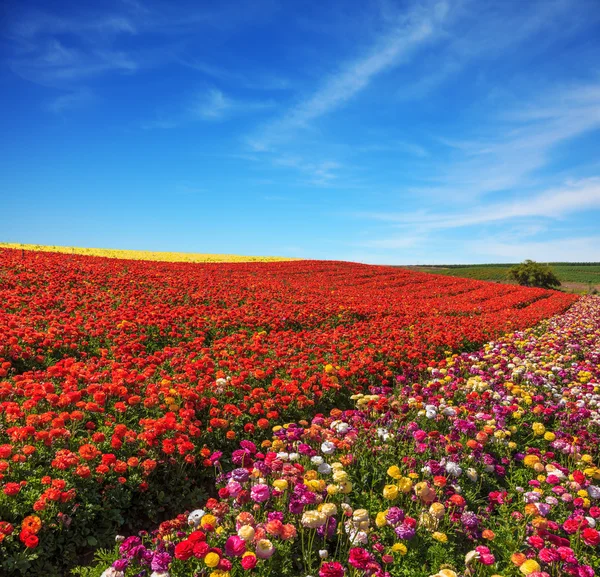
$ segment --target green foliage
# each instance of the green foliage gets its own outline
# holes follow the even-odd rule
[[[509,282],[508,273],[513,264],[482,264],[480,265],[444,265],[409,267],[424,272],[449,276],[499,282]],[[549,263],[561,283],[578,283],[595,285],[600,285],[600,264],[596,263]]]
[[[514,266],[509,269],[508,274],[509,279],[513,280],[522,286],[546,288],[553,288],[558,287],[562,284],[555,273],[548,265],[544,265],[528,259],[522,263]]]

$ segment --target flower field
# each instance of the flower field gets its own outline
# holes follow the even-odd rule
[[[541,329],[515,332],[476,351],[429,363],[427,378],[417,383],[403,383],[393,392],[353,395],[357,408],[313,417],[312,421],[274,427],[272,439],[257,444],[245,439],[232,454],[232,469],[217,476],[218,495],[200,508],[164,523],[152,533],[120,538],[115,554],[101,556],[105,564],[81,574],[177,576],[282,575],[316,575],[320,577],[429,575],[433,577],[480,576],[563,576],[592,577],[600,567],[600,469],[597,465],[600,425],[600,298],[588,297]]]
[[[576,300],[573,295],[352,263],[307,261],[196,264],[140,261],[4,249],[0,251],[0,563],[5,574],[60,575],[92,549],[113,543],[116,531],[130,535],[203,502],[208,513],[190,517],[195,529],[188,537],[187,516],[167,523],[142,545],[133,537],[121,543],[122,555],[106,575],[242,575],[317,575],[329,577],[373,575],[429,575],[450,560],[464,574],[464,548],[478,548],[467,565],[471,575],[518,575],[536,562],[545,567],[538,539],[560,538],[565,557],[549,566],[551,575],[588,575],[594,560],[593,491],[597,388],[599,309],[594,299],[582,300],[551,324],[538,341],[534,332],[513,333],[512,341],[477,352],[480,346],[509,331],[520,331],[565,310]]]

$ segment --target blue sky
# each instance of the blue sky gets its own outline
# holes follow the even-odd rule
[[[4,217],[0,241],[153,250],[278,255],[396,264],[517,261],[529,258],[545,261],[600,261],[600,10],[597,0],[488,1],[319,1],[175,2],[154,0],[29,2],[8,0],[0,26],[1,90],[0,187]]]

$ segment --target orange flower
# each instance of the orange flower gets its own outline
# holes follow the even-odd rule
[[[42,527],[42,521],[38,516],[32,515],[24,518],[22,524],[22,530],[28,531],[29,533],[36,534],[39,532]]]
[[[487,540],[492,540],[495,538],[495,534],[492,530],[486,529],[482,531],[482,537]]]
[[[527,515],[534,515],[538,513],[538,510],[534,503],[530,503],[526,505],[525,506],[524,510]]]
[[[511,557],[511,561],[517,566],[519,567],[520,566],[525,562],[527,558],[526,557],[523,553],[517,552],[518,553],[513,553]]]

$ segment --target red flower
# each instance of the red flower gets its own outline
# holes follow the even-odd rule
[[[28,548],[34,548],[38,546],[39,540],[37,536],[33,533],[27,530],[22,530],[19,536],[22,543]]]
[[[241,565],[244,570],[252,570],[257,564],[257,560],[256,556],[252,555],[248,555],[244,557],[243,557],[241,561]]]
[[[175,548],[175,557],[180,560],[185,561],[189,559],[194,553],[194,543],[188,540],[184,540],[177,544]]]
[[[9,482],[4,486],[3,491],[5,495],[9,496],[13,496],[17,495],[20,491],[21,487],[19,483]]]
[[[600,544],[600,533],[595,528],[588,527],[582,531],[581,536],[582,540],[589,546],[596,546]]]
[[[343,566],[338,562],[327,562],[322,565],[319,572],[319,577],[343,577],[345,572]]]

